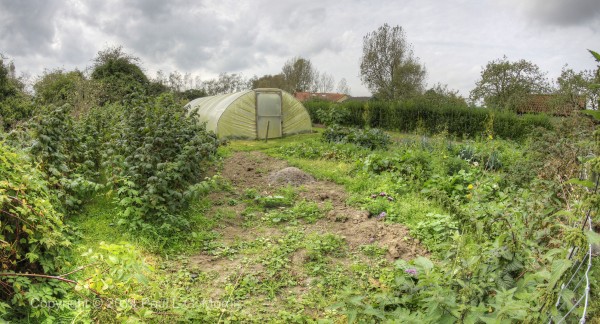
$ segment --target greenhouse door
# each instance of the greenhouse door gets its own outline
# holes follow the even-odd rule
[[[273,138],[277,138],[282,137],[282,101],[280,92],[256,92],[257,122],[257,133],[258,139]]]

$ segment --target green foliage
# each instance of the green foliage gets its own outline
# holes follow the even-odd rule
[[[218,143],[214,134],[210,133],[173,100],[172,95],[164,95],[156,99],[135,98],[128,102],[122,112],[122,121],[114,127],[110,147],[111,153],[109,174],[113,175],[118,188],[117,192],[119,203],[122,208],[120,224],[125,225],[132,230],[145,230],[151,233],[172,233],[189,228],[189,221],[180,216],[192,197],[208,188],[206,183],[195,184],[200,181],[207,164],[215,153]],[[154,224],[154,229],[148,226]]]
[[[76,70],[68,72],[58,69],[51,71],[44,71],[44,74],[38,79],[34,85],[35,95],[35,102],[40,105],[54,105],[59,107],[68,104],[72,107],[72,114],[75,116],[85,115],[87,112],[98,104],[99,96],[99,84],[87,79],[81,71]]]
[[[451,238],[458,231],[458,223],[449,215],[428,213],[425,220],[418,222],[412,234],[424,241],[429,246],[436,247],[436,251],[440,251],[440,248],[448,246]]]
[[[282,69],[282,74],[285,81],[283,89],[291,93],[309,91],[315,81],[317,74],[316,69],[314,69],[311,60],[300,57],[294,57],[286,61]]]
[[[418,150],[410,150],[398,152],[392,155],[375,153],[368,155],[362,162],[363,170],[378,174],[384,172],[390,172],[396,175],[406,181],[424,182],[429,178],[431,170],[430,159],[430,154],[424,151]]]
[[[317,203],[304,200],[298,202],[290,208],[276,210],[266,213],[263,219],[272,223],[278,223],[289,222],[296,224],[299,220],[303,220],[309,223],[314,223],[324,215],[328,210],[321,210]],[[272,205],[272,207],[279,207],[286,206],[281,201],[277,201],[277,205]],[[264,201],[263,203],[260,205],[264,205]]]
[[[276,195],[269,195],[265,196],[255,195],[254,199],[258,205],[265,209],[275,208],[282,207],[288,207],[293,205],[297,194],[294,188],[290,186],[288,186],[279,189]],[[253,193],[248,193],[247,193],[249,197]]]
[[[326,256],[341,256],[344,254],[345,240],[338,236],[331,234],[326,234],[324,235],[316,235],[312,237],[308,238],[306,245],[307,250],[309,259],[317,261],[320,260]]]
[[[14,128],[17,124],[30,118],[33,114],[35,110],[28,95],[23,90],[23,85],[14,75],[14,66],[12,62],[6,63],[4,58],[0,53],[0,129],[7,130]]]
[[[88,165],[85,156],[81,156],[83,141],[75,128],[73,120],[70,114],[70,107],[66,105],[61,107],[47,106],[41,109],[44,114],[36,116],[33,126],[34,130],[33,142],[31,152],[46,176],[49,187],[55,191],[62,206],[68,210],[73,210],[79,208],[85,198],[90,196],[97,188],[96,183],[91,182],[78,172],[86,172]]]
[[[384,149],[390,144],[390,137],[383,131],[379,129],[371,129],[367,130],[354,128],[347,128],[335,125],[327,128],[323,133],[323,140],[327,142],[340,143],[351,143],[371,150],[378,149]]]
[[[548,115],[526,115],[520,116],[508,111],[495,111],[491,109],[479,108],[469,108],[463,102],[455,100],[438,100],[432,95],[424,95],[397,102],[389,102],[371,101],[364,103],[352,101],[340,104],[334,104],[323,102],[307,102],[306,106],[314,120],[330,125],[336,124],[359,127],[366,126],[408,133],[414,133],[423,130],[428,134],[436,134],[442,132],[461,138],[466,137],[475,138],[481,136],[488,136],[489,130],[496,136],[506,139],[523,140],[536,128],[554,129]]]
[[[252,89],[263,88],[273,88],[286,89],[286,80],[284,75],[281,72],[280,74],[270,75],[264,75],[260,77],[255,76],[248,81],[251,85]]]
[[[399,26],[390,27],[387,23],[376,30],[365,35],[363,39],[363,52],[360,64],[361,80],[377,97],[386,100],[392,100],[409,97],[416,94],[420,94],[423,90],[426,71],[414,55],[411,44],[407,41],[403,28]]]
[[[354,162],[357,158],[368,155],[371,151],[367,149],[348,143],[329,143],[314,139],[305,142],[289,145],[282,145],[275,150],[283,156],[291,156],[299,158],[312,160],[319,159],[337,161]]]
[[[505,55],[502,59],[498,59],[490,62],[482,69],[481,78],[476,84],[470,95],[472,101],[477,101],[482,100],[488,108],[516,110],[526,99],[528,95],[533,94],[547,93],[550,87],[544,73],[541,72],[538,66],[525,60],[510,62]]]
[[[189,102],[190,101],[199,98],[204,97],[208,95],[206,91],[203,89],[189,89],[184,91],[179,95],[179,96],[183,99]]]
[[[100,103],[102,104],[119,102],[129,95],[140,92],[146,91],[149,85],[149,81],[143,71],[136,63],[139,59],[125,53],[121,46],[118,46],[99,51],[97,56],[94,60],[94,66],[91,75],[91,79],[99,82],[102,86],[102,91],[100,97]]]
[[[71,243],[66,233],[70,229],[63,221],[63,215],[52,206],[52,194],[42,172],[34,167],[23,153],[15,151],[0,142],[0,262],[2,266],[0,277],[0,282],[4,288],[0,292],[0,300],[10,306],[8,313],[3,312],[2,318],[8,320],[26,315],[31,310],[27,300],[37,295],[49,299],[59,298],[65,292],[65,285],[55,281],[19,276],[22,273],[30,273],[55,274],[65,270],[65,262],[64,251],[68,250]]]

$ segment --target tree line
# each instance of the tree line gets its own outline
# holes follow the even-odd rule
[[[482,69],[480,75],[469,95],[470,104],[492,108],[514,110],[526,102],[531,95],[553,95],[555,103],[559,105],[587,106],[591,109],[598,109],[598,100],[600,96],[600,90],[596,85],[600,80],[598,74],[591,70],[577,72],[565,65],[555,83],[548,80],[547,75],[534,63],[523,59],[512,61],[504,56],[489,62]],[[376,30],[365,35],[363,39],[363,53],[360,60],[360,74],[362,82],[373,94],[375,98],[382,100],[406,100],[425,94],[426,68],[414,54],[413,47],[407,40],[404,30],[401,26],[392,26],[385,24]],[[446,86],[444,93],[457,95],[457,91],[448,91]],[[439,93],[440,87],[427,90]]]

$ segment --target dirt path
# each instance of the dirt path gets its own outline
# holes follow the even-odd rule
[[[240,191],[250,188],[256,189],[263,194],[274,194],[277,188],[287,184],[298,186],[300,199],[317,202],[322,207],[326,202],[330,202],[333,208],[326,217],[313,224],[304,225],[305,232],[333,233],[345,237],[352,251],[363,244],[375,244],[388,250],[388,259],[392,260],[400,258],[408,260],[420,255],[426,255],[427,251],[415,240],[411,238],[407,229],[403,225],[386,223],[375,218],[370,218],[367,211],[357,209],[346,205],[347,194],[342,186],[328,181],[308,181],[306,177],[300,177],[295,173],[288,174],[288,181],[281,181],[273,183],[271,175],[288,167],[287,163],[259,152],[237,152],[225,161],[222,176],[230,181]],[[231,235],[231,229],[224,230]]]
[[[295,168],[290,168],[286,162],[258,152],[236,152],[225,160],[221,174],[232,186],[232,190],[210,194],[210,200],[214,204],[208,216],[219,217],[219,227],[215,230],[220,234],[213,244],[219,246],[219,253],[207,252],[190,257],[188,265],[191,272],[201,272],[213,279],[203,282],[207,290],[206,297],[221,299],[226,298],[227,286],[249,276],[259,282],[268,276],[265,266],[265,257],[256,246],[269,246],[284,244],[282,240],[291,230],[301,233],[304,238],[318,238],[332,234],[342,239],[346,247],[342,249],[347,252],[345,257],[327,259],[330,268],[344,269],[356,263],[371,264],[385,260],[389,264],[397,259],[410,260],[417,256],[429,254],[412,236],[402,224],[390,224],[374,217],[369,217],[369,212],[345,204],[348,196],[343,187],[329,181],[317,181],[311,176]],[[297,194],[295,201],[315,202],[321,210],[328,210],[325,216],[312,223],[301,220],[293,224],[268,224],[261,220],[262,211],[258,211],[250,215],[247,211],[248,205],[244,199],[249,191],[254,192],[262,197],[274,195],[283,187],[290,185]],[[279,295],[292,295],[298,299],[308,295],[314,275],[305,266],[311,261],[306,249],[300,248],[289,253],[287,259],[288,264],[285,268],[294,279],[294,284],[286,284],[285,292]],[[366,245],[377,248],[383,253],[376,262],[360,251]],[[258,304],[278,308],[272,297],[256,297],[252,298],[265,298]],[[289,296],[277,296],[277,300],[286,300]]]

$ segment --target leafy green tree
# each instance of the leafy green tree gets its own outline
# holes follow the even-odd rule
[[[172,91],[167,85],[162,83],[155,80],[151,80],[148,85],[147,90],[147,95],[150,96],[155,97],[168,92]]]
[[[598,100],[600,97],[600,89],[594,86],[598,81],[594,72],[590,70],[587,70],[576,72],[566,66],[562,69],[561,74],[557,79],[558,88],[556,93],[561,101],[576,106],[581,106],[589,103],[589,109],[598,109]]]
[[[310,60],[300,57],[294,57],[286,62],[281,70],[285,80],[285,86],[283,89],[292,93],[310,91],[315,82],[316,70],[314,69]]]
[[[386,100],[406,98],[423,92],[426,73],[425,69],[414,55],[411,44],[407,40],[404,31],[401,26],[390,27],[387,23],[376,30],[365,35],[363,39],[363,54],[360,61],[360,68],[361,80],[376,97]]]
[[[203,89],[188,89],[179,94],[178,96],[182,98],[182,99],[186,101],[190,101],[199,98],[204,97],[208,95],[207,92]]]
[[[459,94],[457,90],[453,90],[449,89],[447,85],[438,83],[433,87],[428,90],[423,94],[423,98],[427,101],[439,107],[446,107],[450,106],[455,107],[467,107],[467,103],[465,99]]]
[[[470,93],[470,99],[474,102],[483,102],[488,108],[509,109],[514,110],[527,99],[530,94],[548,94],[551,88],[545,75],[536,64],[523,59],[518,61],[513,62],[509,61],[507,57],[503,55],[503,58],[488,62],[486,66],[482,70],[480,80],[476,81],[476,86]]]
[[[87,79],[81,71],[77,70],[67,72],[60,69],[49,71],[45,71],[33,86],[35,93],[35,102],[41,105],[49,105],[62,106],[68,103],[72,108],[72,113],[78,116],[85,113],[95,106],[99,104],[99,97],[100,93],[97,82]]]
[[[29,96],[24,92],[24,83],[15,77],[15,68],[13,62],[5,62],[5,57],[0,54],[0,128],[7,130],[12,128],[19,122],[28,119],[33,115],[34,109]]]
[[[149,80],[138,64],[139,59],[124,52],[121,46],[108,48],[99,52],[97,56],[94,60],[93,70],[91,74],[92,79],[98,81],[102,84],[102,88],[101,103],[104,104],[110,102],[119,102],[126,96],[139,91],[145,92],[149,84]]]
[[[255,76],[249,80],[251,85],[252,89],[263,88],[275,88],[286,89],[285,77],[281,72],[280,74],[270,75],[264,75],[260,78]]]

